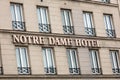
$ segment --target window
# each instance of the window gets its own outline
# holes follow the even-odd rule
[[[40,32],[50,32],[50,26],[48,16],[48,9],[44,7],[37,7],[38,17],[39,24],[39,28]]]
[[[65,34],[73,34],[73,26],[72,22],[71,11],[69,10],[61,10],[62,18],[63,29]]]
[[[54,62],[53,51],[51,48],[44,48],[42,49],[43,53],[43,57],[44,65],[44,69],[47,75],[48,74],[56,74],[56,70]]]
[[[90,50],[90,56],[92,69],[93,74],[100,74],[101,72],[100,63],[99,59],[98,52],[97,50]]]
[[[118,51],[110,51],[112,63],[112,67],[113,73],[120,73],[120,65],[119,58]]]
[[[102,2],[106,3],[110,3],[110,0],[102,0]]]
[[[95,30],[93,22],[93,20],[92,16],[93,18],[92,13],[88,12],[83,12],[84,23],[85,27],[85,31],[87,35],[91,36],[95,36],[96,34],[95,35]]]
[[[13,29],[18,30],[24,30],[25,28],[25,23],[23,17],[23,9],[22,11],[23,8],[21,4],[11,4],[11,11],[12,19],[12,23]]]
[[[78,66],[78,61],[77,56],[76,49],[67,49],[67,53],[69,66],[69,72],[72,74],[79,74],[80,68]]]
[[[115,37],[115,29],[114,31],[113,26],[112,15],[106,14],[104,14],[104,19],[106,30],[107,36],[110,37]]]
[[[30,74],[31,68],[30,70],[29,64],[27,52],[27,48],[23,47],[16,47],[16,56],[17,60],[18,72],[20,74]]]

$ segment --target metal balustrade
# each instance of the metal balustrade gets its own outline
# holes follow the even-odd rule
[[[80,72],[80,68],[69,68],[69,72],[75,74],[79,74]]]
[[[44,68],[45,72],[48,74],[56,74],[56,68],[52,67],[48,67],[50,68]]]
[[[25,22],[19,21],[12,21],[12,25],[15,30],[25,30]]]
[[[102,72],[101,68],[92,68],[92,72],[96,74],[101,74]]]
[[[108,37],[115,37],[116,35],[115,34],[115,30],[110,29],[106,29],[106,30]]]
[[[40,32],[50,32],[51,31],[50,28],[50,24],[45,24],[39,23],[39,26]]]
[[[114,68],[112,69],[113,73],[120,73],[120,69],[118,68]]]
[[[65,34],[73,34],[73,26],[68,26],[64,25],[63,28]]]
[[[85,27],[85,33],[86,31],[87,35],[92,36],[96,36],[95,29],[96,28],[91,28]]]
[[[31,74],[31,68],[29,67],[18,67],[18,73],[21,74]]]

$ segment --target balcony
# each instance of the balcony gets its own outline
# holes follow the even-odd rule
[[[44,69],[47,75],[48,74],[56,74],[56,68],[52,67],[48,67],[50,68],[44,68]]]
[[[96,36],[95,29],[96,28],[91,28],[85,27],[85,33],[86,31],[87,35],[92,36]]]
[[[18,73],[21,74],[31,74],[31,68],[29,67],[18,67]]]
[[[112,69],[113,73],[120,73],[120,69],[118,68],[114,68]]]
[[[80,68],[69,68],[69,72],[73,74],[79,74],[80,72]]]
[[[110,29],[106,29],[107,35],[109,37],[116,37],[115,32],[115,30]]]
[[[101,74],[102,72],[101,68],[92,68],[92,73],[95,74]]]
[[[14,30],[25,30],[25,22],[17,21],[12,21],[12,25]]]
[[[39,23],[39,28],[40,32],[50,32],[51,31],[50,28],[50,24],[45,24]]]
[[[65,34],[73,34],[73,26],[70,26],[64,25],[63,28]]]

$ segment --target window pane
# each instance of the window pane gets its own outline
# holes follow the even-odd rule
[[[16,17],[14,16],[16,16],[15,13],[15,8],[13,4],[11,4],[11,11],[12,17],[12,21],[16,21]]]
[[[20,52],[19,48],[16,48],[16,52],[17,64],[18,67],[22,67],[21,63]]]

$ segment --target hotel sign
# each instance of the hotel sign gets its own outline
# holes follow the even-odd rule
[[[13,43],[16,44],[24,44],[39,45],[43,45],[58,46],[69,46],[84,47],[98,47],[98,41],[97,40],[87,39],[75,38],[57,37],[46,36],[42,36],[28,35],[24,35],[14,34],[12,35]]]

